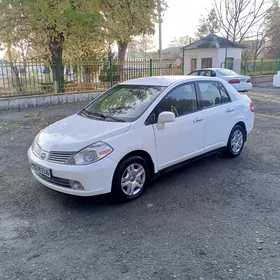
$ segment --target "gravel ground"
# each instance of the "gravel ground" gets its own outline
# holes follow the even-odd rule
[[[239,158],[231,160],[221,156],[216,156],[202,160],[166,175],[155,181],[141,198],[131,203],[121,205],[115,204],[106,196],[83,198],[61,194],[48,189],[39,184],[32,176],[28,165],[26,152],[34,137],[40,129],[51,123],[77,111],[84,104],[78,103],[49,107],[29,109],[19,112],[0,113],[0,176],[1,180],[0,209],[0,279],[41,280],[77,279],[100,280],[150,279],[161,280],[177,279],[188,280],[250,279],[255,280],[280,280],[279,264],[280,260],[280,151],[280,103],[276,100],[255,99],[257,113],[255,128],[248,141],[243,153]]]
[[[275,88],[272,86],[274,88],[258,87],[254,87],[252,91],[258,93],[264,94],[269,96],[269,95],[273,96],[277,96],[280,97],[280,88]]]

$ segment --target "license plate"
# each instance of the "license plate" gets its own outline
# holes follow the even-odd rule
[[[32,164],[32,169],[36,172],[47,177],[51,178],[51,170],[45,167],[41,166],[37,164],[32,163],[31,166]]]
[[[240,79],[240,82],[246,82],[246,79]]]

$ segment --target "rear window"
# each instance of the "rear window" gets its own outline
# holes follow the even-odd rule
[[[219,72],[221,75],[226,76],[238,76],[238,74],[231,70],[227,69],[220,69],[216,71]]]

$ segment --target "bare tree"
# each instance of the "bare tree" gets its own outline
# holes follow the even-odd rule
[[[168,46],[171,47],[182,47],[187,45],[191,43],[192,39],[192,37],[188,35],[180,37],[174,37],[174,39],[170,42]]]
[[[278,1],[268,15],[266,19],[265,27],[268,32],[267,31],[267,36],[265,46],[265,56],[268,58],[275,58],[280,56],[280,48],[279,44],[280,40],[280,4]]]
[[[154,49],[155,47],[154,41],[152,36],[150,35],[148,35],[142,34],[139,40],[138,42],[137,40],[137,47],[139,51],[144,53],[144,57],[146,60],[147,56],[147,51],[150,50]]]
[[[220,23],[220,31],[226,38],[230,39],[235,42],[241,42],[245,40],[249,33],[254,33],[254,28],[257,33],[259,27],[263,24],[266,17],[269,13],[272,8],[278,0],[274,0],[270,1],[266,0],[213,0],[213,5],[218,19]]]
[[[211,34],[215,34],[219,33],[220,29],[220,25],[219,20],[217,16],[216,12],[214,8],[212,8],[207,16],[208,17],[205,17],[201,16],[199,23],[197,27],[197,31],[195,34],[198,40],[199,39]]]

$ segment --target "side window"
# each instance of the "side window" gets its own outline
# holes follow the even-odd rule
[[[190,73],[187,75],[194,76],[198,76],[198,71],[194,71]]]
[[[206,76],[211,77],[211,71],[209,70],[201,70],[200,76]]]
[[[176,117],[182,116],[191,113],[195,112],[197,109],[197,100],[196,95],[195,88],[194,84],[187,84],[178,87],[171,91],[167,96],[163,98],[159,104],[157,106],[155,110],[155,118],[157,119],[158,116],[161,112],[166,111],[170,111],[174,113]]]
[[[199,82],[198,85],[201,95],[203,106],[205,108],[206,108],[219,105],[222,103],[221,98],[221,96],[218,84],[217,82]]]
[[[231,102],[230,96],[229,95],[227,91],[224,86],[220,83],[218,83],[221,95],[222,103],[227,103]]]
[[[211,71],[211,75],[212,77],[216,77],[216,73],[213,71]]]

